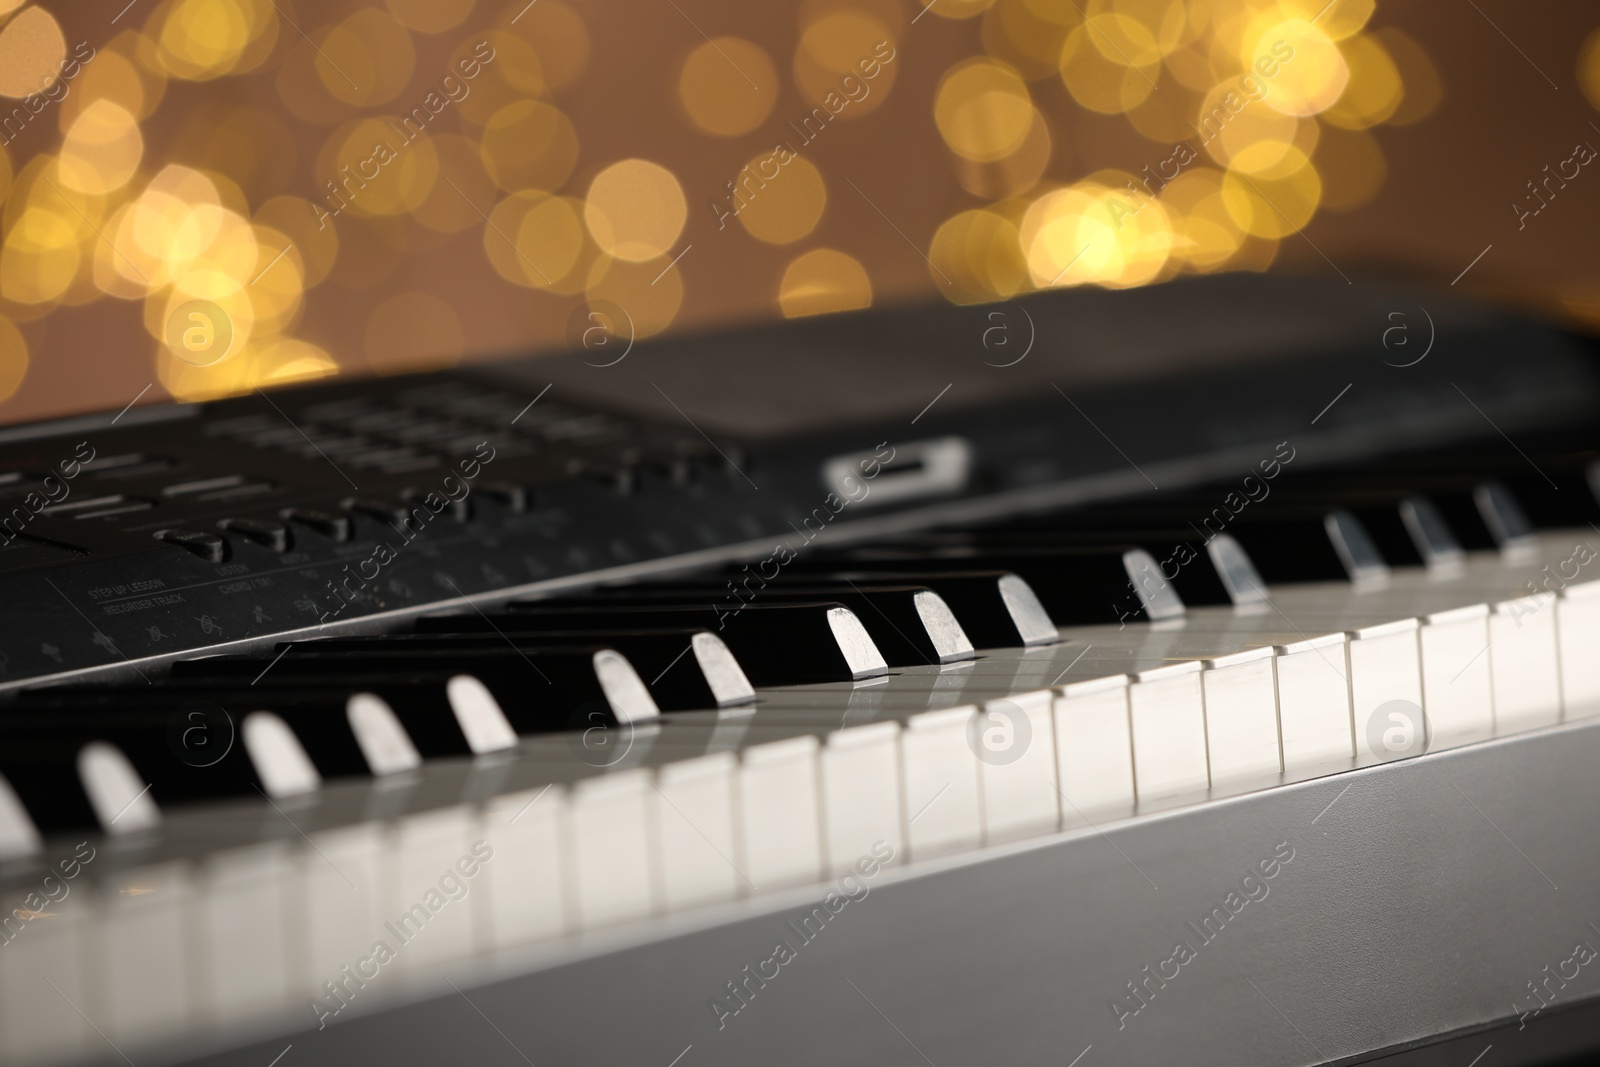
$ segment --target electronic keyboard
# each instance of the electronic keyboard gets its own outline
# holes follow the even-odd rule
[[[0,1063],[611,1062],[1198,1062],[1447,1062],[1544,1063],[1594,1050],[1597,861],[1600,739],[1600,374],[1590,340],[1433,293],[1270,276],[1216,276],[1132,291],[1058,291],[985,307],[896,308],[638,344],[619,359],[580,352],[0,429]],[[1426,304],[1426,358],[1395,358],[1383,330]]]

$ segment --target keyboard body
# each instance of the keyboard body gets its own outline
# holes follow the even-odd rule
[[[1300,638],[1379,623],[1514,598],[1594,530],[1547,527],[1520,558],[1477,550],[1448,582],[1406,568],[1376,591],[1334,582],[1275,587],[1272,611],[1200,606],[1174,621],[1087,616],[1038,648],[980,648],[977,659],[828,684],[758,687],[758,702],[622,731],[628,750],[582,781],[552,770],[563,739],[526,740],[499,757],[429,759],[416,773],[329,783],[294,802],[253,798],[167,807],[160,835],[51,835],[39,856],[69,855],[82,837],[98,849],[64,922],[38,922],[0,948],[0,1061],[234,1064],[370,1061],[765,1063],[1201,1063],[1464,1062],[1492,1043],[1496,1062],[1545,1063],[1584,1048],[1600,979],[1574,963],[1574,942],[1600,943],[1583,904],[1600,890],[1591,842],[1600,827],[1600,720],[1580,704],[1397,762],[1372,757],[1351,723],[1353,755],[1217,782],[1202,781],[1080,809],[1059,778],[1042,777],[1026,804],[1048,803],[1049,819],[1001,831],[991,790],[981,842],[923,849],[943,788],[896,795],[888,840],[837,838],[809,877],[732,887],[708,901],[667,905],[673,849],[702,846],[607,820],[607,797],[669,817],[699,773],[735,775],[734,819],[752,819],[760,768],[792,766],[814,799],[773,789],[777,815],[832,826],[846,802],[901,774],[938,714],[1043,694],[1038,750],[1055,769],[1075,708],[1107,678],[1124,693],[1183,678],[1200,657],[1267,648],[1276,672]],[[1223,275],[1139,291],[1049,293],[994,307],[897,309],[639,346],[620,360],[576,353],[379,382],[344,383],[0,430],[16,536],[0,552],[4,715],[26,715],[28,693],[62,685],[166,683],[174,664],[208,654],[257,655],[267,670],[284,640],[403,633],[441,612],[498,619],[511,604],[773,561],[885,544],[931,529],[993,528],[1234,482],[1289,454],[1293,471],[1380,471],[1392,457],[1471,455],[1553,433],[1595,443],[1600,377],[1589,341],[1443,297],[1379,285]],[[437,855],[548,832],[551,863],[500,869],[448,905],[451,952],[384,931],[401,952],[362,982],[323,967],[302,925],[339,914],[334,898],[359,887],[323,851],[382,836],[385,887],[428,883]],[[1425,359],[1384,347],[1396,311],[1431,330]],[[0,867],[0,884],[17,899],[43,876],[37,857]],[[21,499],[44,470],[69,490],[46,510]],[[506,937],[494,918],[507,908],[547,923],[536,935]],[[398,887],[373,914],[398,918],[414,897]],[[809,747],[785,736],[804,715],[818,720]],[[343,997],[307,980],[328,971]],[[977,788],[1005,777],[986,763]]]

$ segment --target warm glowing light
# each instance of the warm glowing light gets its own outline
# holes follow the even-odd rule
[[[625,159],[606,167],[591,182],[586,199],[584,217],[590,232],[601,249],[617,259],[636,263],[652,259],[667,252],[675,243],[687,220],[687,206],[682,188],[673,173],[657,163],[641,159]]]
[[[1019,228],[1019,239],[1033,282],[1040,287],[1065,286],[1090,282],[1113,287],[1135,286],[1155,280],[1172,252],[1173,234],[1169,215],[1161,203],[1128,186],[1134,176],[1113,172],[1102,172],[1095,177],[1117,184],[1088,181],[1043,195],[1029,207]]]
[[[432,140],[415,127],[407,127],[396,117],[376,117],[360,121],[347,129],[333,154],[324,153],[319,168],[337,188],[330,196],[336,204],[343,201],[357,214],[393,215],[415,210],[425,201],[439,177],[439,162]]]
[[[495,205],[481,238],[491,266],[506,280],[520,286],[570,293],[580,291],[587,282],[584,259],[585,251],[597,251],[588,239],[583,220],[584,204],[572,198],[554,197],[537,190],[522,190]]]
[[[678,80],[679,98],[692,122],[702,131],[717,136],[734,136],[754,130],[768,117],[777,98],[779,83],[776,69],[766,52],[754,43],[735,37],[722,37],[707,42],[693,50],[685,61]]]
[[[1080,13],[1071,5],[1038,5],[1038,10],[1026,0],[998,0],[984,15],[980,36],[988,55],[1009,63],[1031,80],[1049,77],[1057,73],[1059,58],[1069,30],[1081,21]]]
[[[1030,279],[1028,269],[1021,256],[1018,228],[1012,220],[994,209],[976,209],[959,213],[942,224],[935,233],[929,248],[930,274],[946,297],[956,303],[968,304],[1008,298],[1025,287]]]
[[[93,103],[76,118],[68,129],[62,146],[58,167],[61,180],[68,187],[85,193],[102,194],[122,187],[134,175],[143,154],[143,141],[136,118],[119,104],[103,99]]]
[[[571,174],[578,157],[578,139],[572,124],[560,110],[536,100],[521,100],[506,106],[494,114],[484,127],[481,150],[484,166],[497,185],[507,191],[530,188],[552,191],[560,187]]]
[[[35,6],[21,12],[0,28],[0,96],[22,98],[51,89],[62,72],[61,65],[67,54],[67,45],[61,29],[54,16],[44,8]]]
[[[9,399],[17,391],[25,377],[29,363],[29,353],[25,339],[15,325],[6,319],[0,318],[0,402]]]
[[[410,82],[415,63],[415,49],[405,27],[390,12],[364,7],[325,33],[316,50],[315,68],[324,88],[337,99],[351,105],[370,106],[393,100]]]
[[[264,58],[261,49],[263,42],[268,52],[276,39],[278,18],[271,5],[261,0],[175,0],[169,5],[158,9],[152,20],[151,31],[156,40],[158,61],[167,73],[187,80],[208,80],[236,71],[246,59],[247,52],[254,52],[252,59]]]
[[[1343,42],[1341,49],[1351,73],[1349,83],[1338,100],[1321,115],[1323,121],[1347,129],[1365,129],[1388,120],[1398,109],[1405,95],[1399,71],[1393,59],[1379,41],[1367,34],[1358,34]]]
[[[805,27],[794,57],[794,78],[804,100],[838,118],[859,119],[877,108],[887,96],[895,80],[899,64],[894,39],[889,27],[872,15],[856,8],[835,8]]]
[[[1069,93],[1082,107],[1105,114],[1120,114],[1138,105],[1153,91],[1157,67],[1143,68],[1108,58],[1097,43],[1098,30],[1081,24],[1068,34],[1059,59],[1059,73]]]
[[[591,49],[589,33],[582,17],[572,6],[559,0],[541,0],[524,9],[506,5],[502,15],[510,31],[518,34],[536,49],[549,89],[563,89],[575,83],[581,76],[587,64]]]
[[[872,287],[866,270],[857,260],[842,251],[822,248],[804,253],[789,264],[780,283],[778,301],[781,310],[786,319],[870,307],[872,302]]]
[[[1222,196],[1224,173],[1218,169],[1200,166],[1187,170],[1165,186],[1160,193],[1162,203],[1174,220],[1174,256],[1190,267],[1201,271],[1223,266],[1238,250],[1246,235],[1226,209]]]
[[[965,190],[976,196],[993,199],[1020,194],[1032,188],[1041,178],[1051,159],[1052,143],[1047,121],[1036,110],[1032,122],[1022,142],[1013,153],[993,163],[979,163],[957,157],[954,168],[957,180]]]
[[[8,233],[0,250],[0,296],[18,303],[39,304],[58,299],[72,282],[80,264],[79,238],[72,223],[62,216],[41,208],[31,207],[24,211]]]
[[[624,314],[624,323],[613,325],[620,335],[641,338],[652,336],[666,329],[676,317],[683,299],[684,287],[680,268],[665,257],[638,263],[602,256],[592,265],[585,293],[591,302],[603,301],[621,308]]]
[[[994,162],[1011,155],[1019,149],[1034,123],[1035,113],[1027,86],[1018,72],[1006,64],[986,59],[971,59],[959,64],[944,75],[936,94],[934,108],[935,122],[946,145],[958,156],[976,162]]]
[[[473,10],[475,0],[384,0],[386,6],[399,22],[408,28],[423,33],[436,34],[460,25]]]
[[[1248,67],[1263,76],[1268,87],[1263,101],[1268,107],[1292,116],[1309,116],[1327,109],[1339,99],[1350,79],[1350,69],[1338,46],[1318,26],[1302,19],[1294,19],[1266,27],[1254,34],[1244,58]],[[1267,71],[1276,68],[1276,73],[1268,76]]]
[[[300,259],[305,289],[321,284],[332,268],[339,252],[338,232],[335,226],[320,222],[316,208],[308,201],[292,196],[279,196],[266,201],[254,212],[253,219],[258,226],[270,228],[287,235]]]
[[[1281,166],[1277,175],[1262,174],[1252,175],[1229,173],[1224,180],[1222,195],[1226,210],[1243,231],[1257,237],[1280,239],[1292,235],[1309,222],[1321,200],[1322,186],[1320,175],[1297,148],[1292,148],[1289,156],[1299,166]]]
[[[761,155],[750,161],[739,173],[728,194],[729,201],[743,227],[752,236],[766,243],[779,245],[793,243],[810,234],[819,222],[827,203],[826,187],[820,172],[807,158],[787,153]]]

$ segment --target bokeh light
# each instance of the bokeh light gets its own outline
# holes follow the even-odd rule
[[[799,256],[788,265],[780,282],[778,302],[784,317],[793,318],[869,307],[872,302],[872,288],[866,269],[854,258],[839,250],[822,248],[809,251]]]
[[[784,163],[769,154],[752,159],[741,171],[732,191],[732,201],[738,208],[738,220],[750,235],[763,242],[776,245],[790,244],[810,234],[820,221],[827,203],[827,191],[821,172],[804,156],[794,156]]]
[[[590,232],[601,249],[616,259],[637,263],[652,259],[667,252],[676,241],[687,219],[687,207],[682,188],[675,176],[659,164],[644,159],[626,159],[608,166],[597,175],[590,185],[585,203],[584,218]]]
[[[41,7],[30,7],[13,17],[0,28],[0,96],[19,98],[44,92],[54,85],[61,70],[60,65],[67,55],[67,44],[59,24],[53,15]]]
[[[805,0],[781,18],[705,20],[709,38],[668,6],[639,33],[668,32],[635,54],[601,11],[570,0],[330,0],[144,0],[93,33],[29,0],[0,0],[0,392],[11,397],[42,357],[52,315],[92,314],[141,338],[127,359],[181,400],[217,396],[359,368],[384,373],[438,366],[515,344],[549,345],[575,311],[602,301],[621,309],[638,339],[745,304],[796,317],[867,307],[881,294],[906,295],[905,266],[943,300],[974,305],[1053,286],[1146,286],[1180,273],[1265,269],[1285,242],[1328,212],[1355,211],[1381,195],[1388,169],[1384,128],[1421,122],[1438,111],[1447,91],[1427,46],[1386,22],[1376,0]],[[211,301],[230,319],[237,340],[209,366],[186,361],[164,341],[167,316],[194,299]],[[1578,49],[1576,79],[1600,109],[1600,31]],[[880,166],[900,182],[868,183],[870,206],[847,187]]]
[[[678,78],[678,96],[691,122],[701,131],[715,136],[730,137],[749,132],[761,124],[771,112],[780,88],[776,68],[767,53],[756,44],[739,38],[723,37],[708,41],[694,49],[686,58]]]

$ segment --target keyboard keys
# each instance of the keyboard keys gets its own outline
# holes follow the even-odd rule
[[[732,651],[746,674],[757,686],[840,679],[859,680],[886,674],[888,667],[859,617],[845,606],[831,601],[734,605],[722,610],[709,604],[703,608],[640,604],[618,609],[604,604],[573,606],[529,602],[513,604],[507,615],[483,617],[482,626],[524,636],[544,630],[605,629],[707,628],[718,635]]]
[[[683,710],[710,707],[729,707],[754,702],[755,691],[727,645],[710,630],[675,629],[627,631],[615,630],[540,631],[535,634],[512,634],[508,643],[532,648],[611,646],[624,655],[647,684],[657,705],[664,710]],[[355,650],[383,645],[394,648],[505,648],[508,642],[506,635],[459,631],[478,616],[429,616],[418,620],[418,634],[356,639],[323,639],[315,647],[333,650]]]

